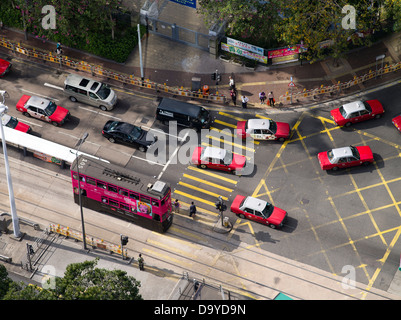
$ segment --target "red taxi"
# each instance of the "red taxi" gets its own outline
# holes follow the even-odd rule
[[[0,60],[0,77],[1,77],[8,73],[10,70],[12,66],[13,65],[9,62],[5,60],[1,59]]]
[[[24,114],[25,116],[37,118],[44,121],[51,123],[56,126],[62,125],[68,120],[70,116],[70,112],[66,109],[60,106],[57,106],[54,102],[40,97],[34,96],[23,95],[18,102],[16,106],[16,109]]]
[[[374,118],[380,118],[384,112],[382,104],[377,100],[370,100],[366,101],[357,101],[345,104],[338,108],[331,110],[331,116],[338,126],[349,126],[353,123],[359,122]]]
[[[397,130],[401,132],[401,115],[399,115],[395,117],[392,120],[392,122],[397,129]]]
[[[350,147],[345,147],[333,149],[328,151],[319,153],[318,156],[319,164],[323,170],[332,170],[336,171],[340,168],[346,168],[361,165],[367,165],[373,163],[374,159],[373,154],[369,146],[348,146]]]
[[[200,168],[204,169],[208,168],[230,172],[234,174],[239,174],[243,171],[246,161],[246,157],[244,156],[233,153],[227,150],[215,147],[196,147],[193,153],[192,158],[192,164],[196,165]]]
[[[28,125],[18,120],[18,119],[7,114],[4,114],[2,117],[2,123],[3,125],[16,130],[23,132],[28,133],[31,131],[31,127]]]
[[[272,228],[282,227],[284,220],[288,213],[284,210],[274,206],[266,201],[256,198],[248,196],[248,197],[237,195],[234,200],[230,208],[232,212],[242,219],[247,218],[254,221],[267,225]]]
[[[250,119],[246,121],[237,121],[237,136],[243,139],[250,137],[256,140],[276,140],[283,141],[289,138],[290,132],[290,127],[288,123],[276,122],[270,119]]]

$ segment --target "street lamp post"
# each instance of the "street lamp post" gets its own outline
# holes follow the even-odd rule
[[[82,229],[83,245],[83,249],[86,250],[87,250],[86,243],[86,237],[84,224],[84,220],[82,202],[82,197],[80,183],[79,163],[78,162],[78,155],[80,148],[84,142],[87,138],[88,137],[88,133],[84,133],[79,143],[78,148],[76,152],[77,171],[78,177],[78,186],[79,198],[79,202],[81,218]]]
[[[7,150],[6,145],[3,126],[1,118],[8,111],[8,107],[4,105],[4,100],[5,100],[4,96],[6,92],[2,90],[0,93],[3,98],[3,102],[0,102],[0,124],[2,139],[3,152],[4,156],[7,182],[9,194],[10,206],[11,213],[14,233],[14,237],[21,238],[21,234],[19,225],[19,221],[18,217],[16,213],[16,209],[13,189],[10,171],[9,167]]]

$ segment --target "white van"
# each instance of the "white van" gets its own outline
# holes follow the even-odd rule
[[[69,74],[64,83],[64,88],[63,92],[68,96],[71,101],[75,102],[79,101],[84,103],[98,107],[104,111],[113,109],[117,101],[117,96],[114,91],[105,84],[99,81],[73,74]]]

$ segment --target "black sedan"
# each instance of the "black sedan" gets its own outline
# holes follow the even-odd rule
[[[158,139],[154,135],[146,131],[141,128],[131,124],[125,122],[115,121],[110,120],[106,122],[102,131],[103,136],[107,138],[111,143],[118,142],[125,144],[131,145],[138,147],[140,151],[145,151]]]

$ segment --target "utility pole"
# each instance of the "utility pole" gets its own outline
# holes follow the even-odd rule
[[[82,145],[88,137],[88,133],[85,132],[82,137],[79,143],[78,150],[77,148],[76,155],[77,170],[78,178],[77,176],[78,182],[79,201],[81,220],[82,228],[83,248],[85,250],[87,250],[86,241],[86,236],[85,232],[84,219],[82,201],[82,194],[81,186],[80,182],[81,182],[80,178],[79,167],[78,159],[79,155],[79,151]]]
[[[143,86],[144,76],[143,68],[142,55],[141,38],[140,33],[140,24],[137,24],[138,38],[139,53],[140,59],[140,66],[141,76],[142,84]]]
[[[12,219],[14,236],[15,238],[20,239],[22,236],[19,225],[19,220],[16,211],[15,201],[9,165],[8,158],[6,143],[3,126],[1,117],[8,111],[8,107],[4,104],[5,102],[5,96],[7,92],[2,90],[0,93],[3,99],[3,102],[0,102],[0,125],[2,141],[3,150],[5,165],[7,182],[9,193],[10,207]]]

